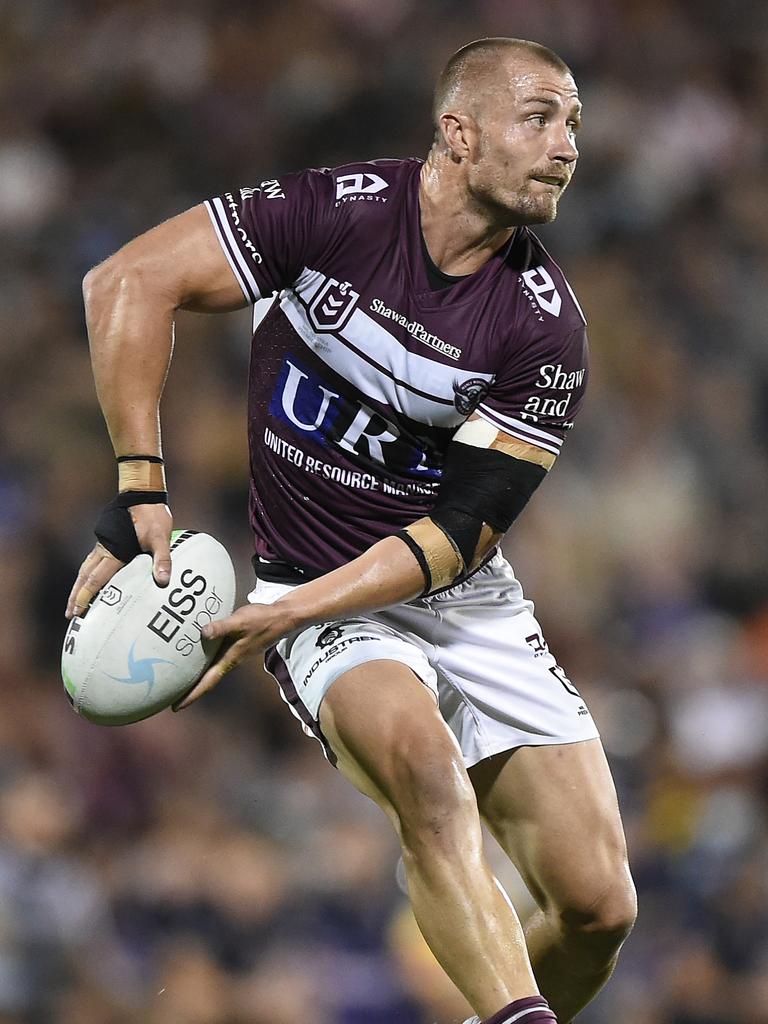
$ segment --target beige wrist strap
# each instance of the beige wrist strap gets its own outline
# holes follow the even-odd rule
[[[449,586],[465,569],[463,560],[456,546],[443,530],[427,516],[405,527],[403,531],[420,550],[431,578],[428,582],[428,593]]]
[[[159,457],[146,458],[139,456],[123,456],[118,458],[118,493],[129,491],[156,491],[161,492],[167,490],[164,465],[161,460],[156,461]]]

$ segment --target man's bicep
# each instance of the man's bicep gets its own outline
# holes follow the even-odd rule
[[[476,448],[498,450],[513,458],[540,466],[548,471],[557,459],[555,454],[530,442],[521,439],[503,431],[475,413],[455,432],[453,440]]]
[[[161,296],[174,308],[181,308],[198,312],[224,312],[244,307],[248,301],[223,251],[205,206],[201,204],[153,228],[130,242],[108,261],[128,272],[139,274],[145,288]]]

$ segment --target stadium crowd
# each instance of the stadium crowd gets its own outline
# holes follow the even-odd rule
[[[2,710],[0,717],[0,1024],[453,1024],[469,1012],[422,946],[398,878],[396,846],[385,818],[324,763],[319,746],[303,736],[268,678],[249,663],[192,710],[117,730],[92,727],[72,714],[57,676],[66,594],[91,540],[91,521],[115,488],[114,463],[93,393],[80,293],[82,274],[132,236],[211,195],[298,168],[372,157],[426,154],[431,83],[448,54],[473,37],[498,34],[535,38],[557,49],[574,68],[585,106],[581,166],[556,223],[541,235],[567,271],[590,322],[594,366],[587,405],[560,461],[505,545],[558,657],[591,704],[616,775],[640,900],[640,916],[611,984],[578,1020],[594,1024],[768,1024],[768,307],[768,5],[754,0],[733,7],[710,0],[279,0],[27,0],[0,6],[0,555]],[[176,524],[218,535],[237,559],[241,600],[251,583],[246,505],[245,388],[249,344],[248,313],[218,317],[179,316],[176,355],[164,402],[165,451]],[[524,916],[531,904],[516,877],[502,873]]]

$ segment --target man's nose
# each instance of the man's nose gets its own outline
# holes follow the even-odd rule
[[[548,155],[552,160],[556,160],[569,165],[575,162],[578,157],[578,150],[572,136],[565,126],[562,130],[558,130],[555,137],[552,141]]]

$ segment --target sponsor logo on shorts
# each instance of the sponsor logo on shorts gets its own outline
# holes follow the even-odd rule
[[[311,665],[304,678],[305,687],[319,668],[347,650],[354,644],[365,642],[379,642],[382,638],[378,636],[366,634],[343,636],[344,630],[347,626],[355,624],[352,622],[346,622],[342,624],[335,624],[324,628],[315,641],[316,646],[321,648],[321,652]]]
[[[343,636],[343,627],[339,626],[329,626],[322,631],[316,639],[315,643],[317,647],[324,648],[333,645]]]
[[[525,638],[525,642],[530,646],[534,653],[534,657],[539,657],[549,652],[548,644],[540,634],[536,633]]]
[[[564,669],[556,662],[548,668],[549,673],[558,681],[568,694],[581,700],[583,699],[580,693],[569,679]],[[525,642],[529,645],[535,658],[547,656],[554,662],[547,643],[541,634],[535,633],[525,638]],[[590,714],[582,703],[578,711],[579,715]]]

